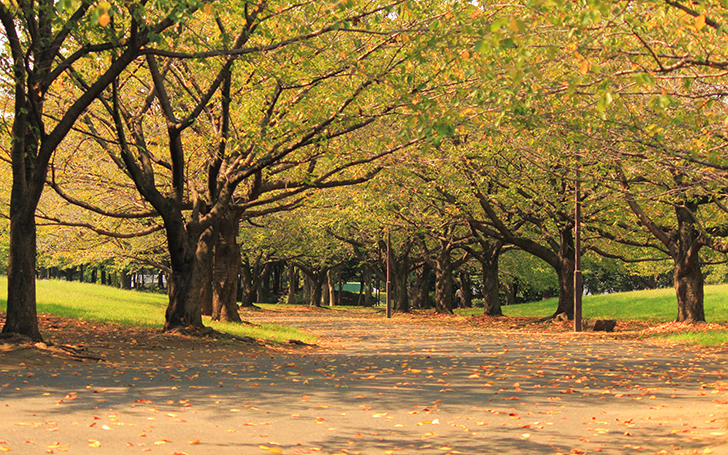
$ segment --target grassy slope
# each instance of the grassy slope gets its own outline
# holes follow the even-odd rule
[[[677,305],[674,288],[648,291],[637,291],[606,295],[584,296],[583,301],[583,317],[624,320],[651,321],[657,323],[674,321],[677,315]],[[705,311],[707,322],[728,323],[728,284],[705,286]],[[709,346],[728,344],[728,332],[719,330],[695,330],[676,334],[658,335],[672,340]],[[506,316],[536,316],[543,317],[551,315],[557,307],[557,298],[532,303],[503,307],[503,311]],[[481,314],[483,309],[463,310],[463,314]]]
[[[117,289],[113,287],[84,283],[49,280],[38,280],[37,285],[37,305],[39,313],[47,313],[61,316],[100,322],[112,322],[128,326],[151,328],[162,328],[167,302],[166,295]],[[213,322],[209,320],[205,323],[222,332],[259,339],[285,342],[293,338],[310,343],[315,341],[315,337],[303,333],[293,328],[269,325],[255,326]],[[0,295],[7,296],[7,278],[3,275],[0,279]],[[6,298],[0,300],[0,309],[5,310],[7,302]]]
[[[666,322],[674,320],[677,315],[677,304],[674,289],[660,289],[649,291],[637,291],[606,295],[584,296],[583,301],[583,314],[585,318],[606,318],[628,320],[646,320],[658,322]],[[705,286],[705,304],[706,320],[713,322],[728,322],[728,284]],[[557,299],[548,299],[543,301],[528,304],[503,307],[504,313],[509,316],[547,316],[553,313],[557,305]]]

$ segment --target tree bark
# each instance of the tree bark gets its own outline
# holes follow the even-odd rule
[[[575,264],[573,259],[569,258],[562,258],[561,262],[561,266],[557,271],[559,290],[558,308],[555,314],[565,313],[569,319],[573,319],[574,315],[574,270]]]
[[[287,300],[287,304],[291,305],[295,304],[295,297],[297,290],[298,276],[296,268],[293,264],[288,264],[288,278],[289,284]]]
[[[699,233],[695,228],[693,214],[697,209],[697,205],[688,203],[684,206],[676,206],[675,210],[678,224],[677,231],[677,238],[671,251],[674,263],[674,284],[678,305],[677,322],[692,322],[705,321],[704,302],[704,282],[698,253],[702,246]]]
[[[410,301],[407,287],[408,265],[406,260],[403,264],[401,261],[393,271],[392,269],[393,295],[393,308],[395,312],[402,313],[410,313]]]
[[[202,269],[201,258],[210,253],[203,250],[208,246],[198,241],[202,233],[195,230],[195,223],[186,224],[182,218],[180,210],[177,216],[166,220],[165,225],[172,272],[168,280],[168,293],[169,301],[165,316],[164,332],[174,329],[191,327],[196,329],[203,328],[201,316],[200,297]]]
[[[442,248],[434,262],[435,266],[434,268],[436,276],[435,289],[436,309],[438,313],[445,314],[453,314],[452,298],[453,296],[453,280],[451,260],[451,254],[449,248]]]
[[[37,321],[35,273],[36,255],[36,240],[35,205],[18,207],[11,204],[11,220],[8,275],[8,298],[6,320],[2,333],[18,333],[29,337],[34,340],[42,340]]]
[[[241,322],[236,300],[238,283],[238,277],[241,266],[240,250],[236,239],[238,232],[238,221],[231,214],[225,216],[220,220],[218,233],[214,250],[213,287],[213,306],[212,319],[218,321]]]
[[[213,225],[204,231],[199,240],[198,255],[197,259],[200,263],[201,274],[200,279],[200,307],[202,315],[209,316],[213,316],[213,279],[214,257],[214,243],[217,236],[217,226]]]
[[[373,307],[372,284],[372,276],[371,271],[368,266],[364,265],[362,268],[362,278],[364,286],[364,292],[363,307]]]
[[[484,302],[484,315],[491,316],[503,316],[499,295],[499,266],[498,255],[493,259],[495,260],[481,262],[482,268],[482,279],[483,285],[482,289]]]
[[[460,271],[459,276],[460,286],[462,298],[461,306],[464,308],[472,308],[472,285],[469,273],[465,271]]]
[[[334,307],[336,300],[336,296],[334,282],[334,272],[332,268],[327,271],[327,278],[326,283],[327,287],[326,292],[327,290],[328,296],[327,300],[329,306]]]

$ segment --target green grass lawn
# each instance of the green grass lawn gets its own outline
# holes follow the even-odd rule
[[[674,321],[677,316],[677,303],[674,288],[656,290],[638,291],[604,295],[584,296],[582,306],[584,318],[595,318],[640,321],[648,321],[658,323]],[[706,318],[707,322],[728,323],[728,284],[705,286],[704,299]],[[673,340],[709,346],[728,344],[728,332],[720,330],[705,331],[697,330],[677,334],[655,335]],[[536,302],[502,307],[505,316],[545,317],[551,315],[557,307],[558,299],[554,298]],[[476,309],[458,310],[458,314],[467,315],[482,314],[482,308]]]
[[[112,322],[127,326],[162,329],[165,318],[165,312],[168,300],[167,295],[126,290],[96,284],[50,280],[38,280],[36,284],[37,308],[39,313],[44,313],[96,322]],[[207,320],[206,324],[221,332],[264,340],[283,342],[293,339],[311,343],[316,341],[314,336],[306,334],[294,328],[270,325],[251,326],[240,324],[215,322]],[[0,309],[5,310],[7,303],[7,277],[0,278],[0,295],[4,297],[0,301]]]

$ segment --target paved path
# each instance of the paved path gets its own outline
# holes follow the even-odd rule
[[[339,348],[241,358],[234,362],[178,365],[83,365],[57,370],[0,371],[0,451],[7,447],[15,453],[67,453],[250,454],[456,454],[521,453],[537,454],[576,453],[728,453],[728,382],[725,357],[692,348],[667,348],[651,342],[618,341],[586,335],[536,335],[520,333],[492,333],[461,328],[435,328],[404,319],[389,321],[345,317],[328,313],[255,316],[259,322],[280,322],[300,326],[341,341]]]

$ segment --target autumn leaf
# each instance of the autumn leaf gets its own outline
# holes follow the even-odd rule
[[[589,60],[584,59],[581,63],[580,68],[579,70],[582,76],[584,76],[588,73],[590,68],[590,63],[587,61]]]
[[[700,30],[706,26],[706,18],[704,14],[703,14],[696,17],[695,18],[694,24],[696,29]]]

